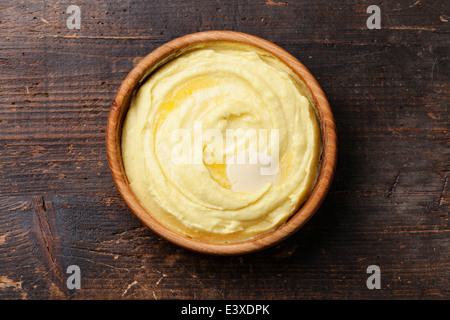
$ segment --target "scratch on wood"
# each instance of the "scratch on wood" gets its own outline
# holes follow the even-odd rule
[[[143,286],[139,283],[137,283],[139,287],[145,291],[146,295],[150,294],[149,293],[149,291]],[[157,297],[155,291],[152,285],[150,285],[152,288],[152,294],[154,299],[157,300],[159,299]]]
[[[51,228],[46,213],[47,209],[47,205],[43,197],[36,197],[36,211],[38,219],[39,225],[38,223],[40,233],[45,244],[46,250],[53,265],[55,259],[53,252],[53,236]]]
[[[78,257],[76,258],[81,259],[89,262],[96,265],[99,265],[108,267],[114,270],[124,270],[128,272],[130,272],[130,269],[122,267],[116,267],[109,264],[104,263],[96,261],[83,257]],[[61,257],[68,257],[69,259],[69,256],[61,255]]]
[[[146,36],[89,36],[69,35],[54,35],[51,37],[56,38],[66,38],[85,39],[109,39],[128,40],[150,40],[153,38]]]
[[[129,289],[135,285],[139,283],[136,281],[135,281],[130,284],[128,286],[125,290],[122,295],[122,297],[126,295]]]
[[[393,196],[396,191],[399,181],[399,179],[401,175],[405,169],[409,162],[408,161],[404,163],[398,172],[386,196],[390,198],[391,197]]]
[[[393,196],[396,190],[402,170],[400,170],[396,176],[394,181],[387,195],[388,198],[389,196],[389,198]]]
[[[446,202],[445,198],[446,188],[447,190],[448,178],[448,172],[446,172],[443,185],[442,191],[441,193],[439,202],[439,206],[441,206]]]
[[[288,4],[285,2],[275,2],[272,0],[267,0],[266,3],[266,5],[282,6],[284,6]]]
[[[440,117],[435,115],[435,114],[431,112],[427,112],[427,115],[434,120],[439,120],[440,118]]]
[[[422,0],[419,0],[417,1],[408,7],[410,7],[411,8],[417,6],[420,2]]]
[[[163,278],[164,279],[167,275],[166,274],[162,274],[162,275],[159,280],[155,283],[155,287],[157,287]]]
[[[436,28],[432,27],[425,27],[407,26],[385,26],[384,29],[393,30],[414,30],[419,31],[417,30],[428,31],[436,31]]]
[[[59,262],[57,255],[58,245],[57,241],[58,239],[55,233],[54,227],[55,223],[54,218],[54,210],[52,202],[46,202],[43,196],[34,198],[35,205],[34,226],[38,241],[42,249],[41,251],[48,269],[51,280],[58,288],[62,293],[67,294],[67,288],[65,284],[62,268]]]
[[[203,282],[199,280],[197,275],[189,271],[188,272],[192,277],[193,278],[203,287],[207,287],[203,284]]]
[[[431,81],[435,80],[434,79],[434,71],[438,58],[436,57],[433,64],[431,74]]]

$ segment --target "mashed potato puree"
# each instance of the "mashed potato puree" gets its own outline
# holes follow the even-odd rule
[[[279,227],[304,203],[316,181],[320,165],[321,143],[320,129],[311,96],[303,83],[287,66],[270,54],[253,46],[227,42],[211,42],[192,47],[155,70],[142,84],[132,98],[129,110],[124,121],[121,146],[124,167],[131,189],[144,208],[157,220],[170,229],[189,237],[210,242],[235,242],[249,239]],[[271,174],[261,174],[261,168],[268,165],[277,167]],[[241,166],[234,161],[240,154],[247,162]],[[248,137],[244,132],[258,132],[256,140]],[[180,148],[181,140],[193,147],[188,150]],[[235,137],[226,141],[232,131]],[[186,157],[176,157],[183,151]],[[214,137],[204,134],[214,132]],[[249,158],[257,160],[248,164]]]

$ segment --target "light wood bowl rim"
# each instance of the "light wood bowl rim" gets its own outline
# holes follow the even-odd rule
[[[177,38],[157,48],[141,60],[130,72],[122,83],[117,92],[108,117],[106,137],[106,145],[109,164],[112,176],[121,195],[134,214],[148,227],[154,232],[165,239],[182,247],[202,253],[222,255],[233,255],[254,252],[271,246],[290,236],[303,226],[315,213],[323,201],[331,185],[337,162],[337,134],[333,115],[327,99],[319,84],[305,66],[289,53],[273,43],[261,38],[241,32],[219,30],[194,33]],[[311,93],[315,102],[320,122],[323,147],[320,172],[314,187],[306,201],[295,214],[291,216],[287,222],[276,229],[252,239],[235,243],[211,243],[189,238],[173,231],[164,226],[152,217],[142,206],[135,196],[128,184],[121,157],[121,126],[123,122],[123,118],[129,106],[129,98],[134,90],[139,86],[139,82],[147,70],[161,59],[187,45],[198,43],[206,41],[227,41],[245,43],[261,48],[273,54],[287,65],[304,81]]]

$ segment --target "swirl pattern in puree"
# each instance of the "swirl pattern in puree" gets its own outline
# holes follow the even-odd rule
[[[312,100],[306,87],[288,67],[272,55],[258,48],[248,45],[223,42],[211,42],[194,47],[166,63],[151,74],[134,95],[124,122],[122,134],[122,154],[125,170],[133,192],[146,210],[165,226],[186,236],[210,242],[233,242],[246,240],[274,229],[284,223],[306,200],[316,180],[320,164],[321,140],[319,125]],[[237,155],[243,155],[243,159],[255,154],[264,156],[278,166],[275,173],[259,177],[236,174],[232,175],[232,170]],[[238,184],[246,179],[257,179],[250,189],[240,188]],[[258,133],[255,140],[248,132]],[[256,166],[268,165],[257,161]]]

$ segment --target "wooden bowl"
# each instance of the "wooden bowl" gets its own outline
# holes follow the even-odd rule
[[[108,119],[106,139],[108,159],[112,175],[119,191],[127,204],[138,218],[148,227],[160,236],[182,247],[203,253],[224,255],[241,254],[252,252],[271,246],[290,236],[305,224],[319,208],[329,189],[334,175],[337,159],[337,135],[333,115],[326,97],[320,86],[305,66],[290,54],[275,44],[255,36],[237,32],[227,31],[206,31],[187,35],[171,41],[161,46],[142,59],[129,73],[119,88],[111,108]],[[321,130],[323,148],[319,175],[314,187],[308,198],[298,211],[290,217],[286,223],[272,231],[246,241],[234,243],[211,243],[193,239],[179,234],[169,229],[153,218],[151,214],[146,211],[134,195],[129,185],[122,161],[121,150],[121,132],[123,121],[129,105],[132,94],[148,76],[154,70],[165,62],[179,50],[184,47],[206,41],[226,41],[250,44],[263,49],[271,53],[282,61],[294,71],[306,85],[312,95],[319,118]]]

